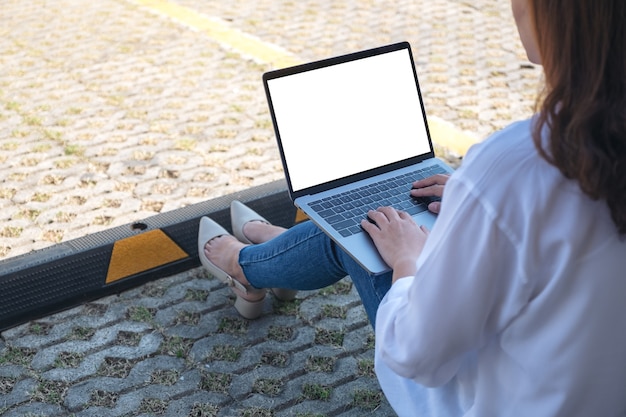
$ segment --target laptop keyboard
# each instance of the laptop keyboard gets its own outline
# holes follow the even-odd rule
[[[310,203],[310,207],[329,223],[336,230],[344,237],[363,232],[360,224],[361,220],[365,218],[368,211],[377,209],[382,206],[390,206],[414,215],[427,210],[427,206],[430,202],[440,200],[436,198],[415,198],[410,195],[410,191],[413,182],[436,174],[447,173],[441,166],[432,166],[378,182],[373,184],[338,194]]]

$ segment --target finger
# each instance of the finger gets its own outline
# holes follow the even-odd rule
[[[430,230],[425,226],[424,225],[420,225],[420,231],[421,229],[423,233],[424,232],[427,236],[428,235],[430,234]]]
[[[428,210],[432,212],[433,213],[437,214],[440,212],[441,206],[441,202],[433,202],[428,205]]]
[[[386,215],[378,210],[369,210],[366,215],[366,218],[361,221],[366,222],[369,229],[365,230],[373,230],[377,229],[380,230],[382,225],[388,224],[389,221]],[[374,225],[374,228],[370,227]]]
[[[384,207],[380,207],[376,210],[384,215],[386,220],[389,221],[393,219],[395,219],[399,217],[399,211],[392,207],[386,206]]]
[[[422,188],[413,188],[410,192],[411,195],[417,197],[433,196],[442,197],[444,189],[444,185],[440,185],[436,184],[438,185],[434,185]]]
[[[367,219],[363,219],[361,222],[361,226],[367,233],[371,235],[371,234],[375,233],[380,230],[376,224],[371,222]]]
[[[367,213],[367,217],[371,222],[378,223],[388,219],[387,218],[386,216],[379,208],[375,210],[369,210]]]
[[[449,178],[449,174],[436,174],[427,178],[416,181],[413,184],[414,188],[421,188],[428,187],[434,185],[445,185]]]

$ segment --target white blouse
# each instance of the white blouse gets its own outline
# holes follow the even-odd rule
[[[592,200],[581,192],[576,182],[567,179],[537,154],[531,135],[531,119],[512,125],[471,149],[463,165],[448,181],[440,214],[418,261],[417,276],[399,280],[391,288],[378,309],[376,325],[376,367],[381,386],[399,416],[568,416],[626,416],[626,241],[618,235],[605,202]]]

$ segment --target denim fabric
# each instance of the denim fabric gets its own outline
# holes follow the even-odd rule
[[[276,238],[266,243],[248,246],[240,252],[239,262],[250,284],[257,288],[281,288],[301,290],[319,289],[334,284],[349,274],[361,298],[371,324],[375,325],[376,311],[380,302],[391,286],[391,273],[375,276],[371,275],[359,265],[311,222],[307,221],[294,226]]]

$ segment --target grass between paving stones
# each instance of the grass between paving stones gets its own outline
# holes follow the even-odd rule
[[[194,403],[187,417],[217,417],[219,411],[218,407],[212,404],[200,403]]]
[[[98,376],[104,376],[116,378],[126,378],[130,373],[130,372],[137,361],[133,361],[126,359],[109,357],[105,357],[98,370],[97,373]]]
[[[209,291],[205,290],[191,289],[187,289],[184,299],[187,301],[205,301],[209,295]]]
[[[383,400],[383,396],[382,392],[369,390],[358,389],[354,391],[353,396],[353,406],[370,411],[376,410],[381,404]]]
[[[322,328],[315,328],[315,343],[328,346],[339,347],[343,347],[343,342],[345,335],[345,331],[334,330],[330,330]]]
[[[60,352],[54,362],[54,366],[57,368],[77,368],[80,364],[84,358],[84,354],[75,352]]]
[[[253,382],[252,391],[254,392],[266,395],[272,397],[279,395],[283,388],[284,384],[280,379],[270,378],[260,378]]]
[[[279,342],[283,342],[288,341],[292,339],[294,334],[294,330],[292,327],[284,326],[275,326],[273,325],[269,327],[267,337],[270,340],[278,341]]]
[[[197,312],[192,312],[184,310],[178,312],[174,322],[175,325],[184,325],[195,326],[199,323],[201,318],[201,314]]]
[[[274,298],[273,307],[274,313],[278,315],[293,316],[297,316],[299,312],[300,306],[303,300],[299,299],[295,299],[291,301],[282,301]]]
[[[4,229],[0,230],[0,237],[11,238],[16,238],[20,237],[23,231],[23,227],[5,227]]]
[[[94,303],[89,303],[84,306],[83,311],[83,315],[90,316],[101,316],[105,314],[108,308],[108,306],[104,304]]]
[[[153,384],[157,384],[161,385],[170,386],[175,385],[178,381],[180,377],[179,372],[175,370],[160,369],[155,371],[151,374],[150,382]]]
[[[179,358],[187,358],[192,347],[194,343],[194,340],[188,339],[184,339],[178,336],[172,337],[165,336],[160,348],[159,353],[164,355],[173,356]]]
[[[90,394],[90,399],[86,405],[88,407],[100,407],[113,408],[116,406],[119,396],[117,393],[113,393],[100,390],[95,390]]]
[[[310,356],[307,360],[304,367],[306,371],[311,372],[322,372],[329,373],[333,371],[336,362],[336,358],[315,356]]]
[[[225,333],[237,335],[245,334],[247,332],[249,321],[242,318],[236,317],[225,317],[220,320],[218,327],[218,333]]]
[[[148,308],[143,306],[131,306],[127,312],[127,317],[129,320],[151,324],[154,322],[154,317],[156,313],[156,309],[152,308]]]
[[[208,355],[205,359],[208,361],[219,361],[236,362],[241,356],[242,352],[242,348],[240,347],[229,345],[216,345]]]
[[[245,409],[241,411],[241,416],[244,417],[273,417],[274,415],[273,411],[261,408],[255,407],[251,408]]]
[[[17,380],[18,379],[6,377],[0,377],[0,395],[6,395],[10,393],[13,388],[14,385]]]
[[[0,365],[9,364],[20,365],[25,366],[29,365],[36,353],[36,351],[28,348],[21,348],[8,346],[6,350],[0,357]]]
[[[32,401],[37,402],[41,402],[56,405],[62,405],[66,394],[69,388],[70,384],[65,382],[45,380],[44,381],[40,381],[32,395]]]
[[[28,331],[33,334],[39,336],[48,335],[52,327],[52,325],[45,323],[34,322],[29,325],[29,327]]]
[[[342,280],[330,286],[319,290],[319,294],[326,296],[335,295],[345,295],[349,294],[352,288],[352,283],[348,281]]]
[[[152,413],[157,415],[161,415],[165,413],[168,406],[168,402],[160,399],[152,398],[143,399],[140,404],[138,411],[141,413]]]
[[[332,395],[332,387],[319,384],[305,383],[302,389],[302,395],[304,400],[310,400],[329,401]]]
[[[168,288],[161,285],[157,282],[158,283],[149,283],[145,285],[141,292],[143,296],[154,298],[160,298],[164,296]]]
[[[347,315],[347,309],[346,307],[327,304],[322,307],[322,318],[327,318],[346,319]]]
[[[143,336],[141,333],[125,331],[121,331],[117,333],[116,343],[125,346],[138,346]]]
[[[92,328],[82,327],[78,326],[73,328],[70,334],[68,335],[67,340],[76,340],[85,341],[90,339],[95,334],[96,330]]]
[[[261,356],[261,364],[273,366],[278,367],[285,367],[289,360],[289,355],[283,352],[264,352]]]
[[[357,362],[357,371],[359,376],[363,376],[375,378],[376,376],[374,369],[374,360],[370,359],[362,359]]]
[[[232,381],[232,375],[223,373],[211,372],[203,371],[200,385],[201,389],[212,392],[227,394]]]

